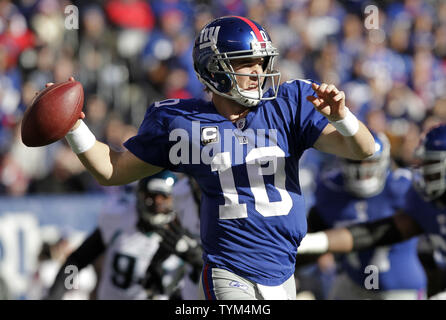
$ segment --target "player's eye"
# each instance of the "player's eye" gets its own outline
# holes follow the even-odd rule
[[[256,59],[250,59],[235,61],[232,64],[233,68],[240,68],[251,67],[257,65],[263,66],[264,62],[264,58],[258,58]]]

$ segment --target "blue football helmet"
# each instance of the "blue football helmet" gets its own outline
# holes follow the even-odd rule
[[[170,222],[175,218],[175,214],[173,208],[172,190],[178,178],[171,172],[167,170],[164,170],[157,174],[139,180],[137,190],[137,208],[139,220],[138,224],[139,230],[147,232]]]
[[[234,100],[243,105],[249,107],[255,106],[262,100],[272,100],[276,98],[280,80],[280,72],[273,69],[274,59],[279,53],[272,43],[270,37],[264,28],[257,23],[244,17],[228,16],[213,20],[202,29],[196,38],[193,51],[194,68],[199,80],[215,94]],[[264,58],[263,73],[257,74],[236,73],[233,68],[231,62],[235,59],[260,58]],[[235,76],[244,76],[257,77],[257,91],[247,91],[239,87]],[[269,79],[273,94],[269,97],[263,97],[264,90]]]
[[[443,124],[432,129],[428,132],[415,152],[415,157],[422,161],[419,168],[415,170],[414,179],[414,184],[417,190],[425,199],[430,201],[440,197],[446,192],[446,124]]]
[[[347,191],[356,196],[362,198],[368,198],[379,194],[384,188],[390,164],[390,144],[388,139],[384,133],[375,133],[371,132],[375,140],[375,153],[366,159],[357,161],[358,160],[341,159],[341,169],[344,179],[344,186]]]

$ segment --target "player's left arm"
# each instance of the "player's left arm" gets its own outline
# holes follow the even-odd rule
[[[68,256],[65,262],[59,270],[52,285],[49,290],[45,300],[60,300],[69,289],[65,285],[68,274],[66,272],[68,266],[76,267],[79,271],[91,263],[106,250],[106,246],[102,240],[102,236],[99,228],[96,228],[77,249]]]
[[[424,233],[421,226],[408,214],[400,209],[395,215],[377,220],[356,224],[346,227],[333,229],[307,234],[301,242],[297,253],[305,254],[309,253],[312,254],[329,252],[338,253],[348,253],[352,251],[356,251],[365,250],[381,246],[389,246],[404,241]]]
[[[325,127],[314,145],[317,150],[346,158],[357,160],[361,160],[374,154],[375,150],[374,138],[366,126],[351,113],[345,105],[345,93],[339,90],[332,84],[329,85],[324,83],[320,85],[313,83],[312,87],[317,96],[307,96],[307,100],[313,104],[316,110],[328,119],[330,123]]]

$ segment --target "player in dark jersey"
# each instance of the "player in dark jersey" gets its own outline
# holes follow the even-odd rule
[[[301,253],[346,252],[369,249],[374,247],[394,244],[422,234],[427,234],[435,237],[436,247],[442,254],[446,254],[446,123],[430,130],[426,135],[415,154],[421,161],[421,165],[415,172],[413,183],[407,194],[402,207],[395,215],[368,223],[355,224],[350,226],[313,233],[309,233],[302,243]]]
[[[406,169],[390,170],[390,144],[386,136],[382,132],[374,136],[377,150],[373,156],[363,161],[341,160],[339,167],[324,174],[316,189],[315,198],[315,206],[311,209],[308,217],[309,231],[314,232],[335,227],[343,227],[357,223],[376,220],[392,216],[396,210],[404,205],[405,197],[411,183],[411,172]],[[334,283],[330,297],[332,299],[416,299],[424,298],[426,289],[426,276],[421,263],[418,258],[417,249],[418,238],[414,238],[391,246],[383,246],[357,252],[350,253],[342,257],[339,265],[341,271]],[[379,271],[379,275],[376,286],[371,290],[364,285],[369,275],[368,266],[376,266]]]
[[[242,17],[230,16],[213,20],[204,27],[196,38],[193,53],[194,67],[199,79],[212,93],[212,101],[192,99],[186,100],[173,99],[157,102],[150,106],[136,136],[125,142],[125,152],[115,152],[108,146],[97,141],[83,122],[79,121],[66,136],[71,147],[88,170],[102,185],[120,185],[156,173],[164,168],[188,174],[196,180],[202,191],[201,208],[201,238],[204,251],[203,258],[205,263],[202,274],[202,296],[208,299],[295,299],[295,288],[293,276],[297,247],[307,231],[304,201],[298,179],[298,162],[304,150],[313,147],[321,151],[353,159],[362,159],[374,154],[374,140],[367,128],[345,107],[345,94],[333,85],[303,80],[294,80],[280,85],[280,73],[273,68],[278,53],[265,29],[255,22]]]

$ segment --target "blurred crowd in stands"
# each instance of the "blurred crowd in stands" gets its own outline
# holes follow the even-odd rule
[[[121,149],[124,140],[135,134],[148,105],[154,101],[172,98],[206,97],[206,93],[194,74],[191,54],[195,34],[212,18],[225,15],[239,15],[248,17],[265,26],[281,53],[277,67],[282,73],[282,81],[301,78],[331,83],[345,91],[349,108],[373,130],[386,132],[392,144],[392,155],[398,166],[410,166],[413,151],[425,129],[446,120],[446,0],[402,0],[398,1],[322,0],[124,0],[70,1],[46,0],[0,0],[0,195],[19,196],[30,194],[78,192],[106,192],[85,170],[64,140],[42,148],[27,148],[20,141],[20,122],[23,114],[35,95],[48,82],[63,82],[72,75],[84,85],[86,122],[98,139]],[[66,20],[71,11],[65,12],[68,5],[77,6],[79,15],[79,29],[66,29]],[[367,5],[377,5],[379,29],[366,28]]]

